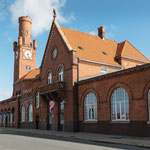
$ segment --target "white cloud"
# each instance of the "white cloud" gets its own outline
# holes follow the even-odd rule
[[[4,100],[11,97],[12,96],[12,92],[7,90],[0,90],[0,101]]]
[[[105,31],[105,37],[111,39],[109,38],[113,38],[114,37],[116,32],[117,32],[117,29],[115,25],[111,24],[110,26],[105,26],[106,30],[105,28],[106,33]]]
[[[10,10],[12,14],[12,18],[13,22],[17,23],[17,19],[21,16],[30,16],[32,19],[32,32],[34,36],[36,36],[40,34],[44,31],[46,31],[50,29],[50,27],[53,17],[53,8],[55,8],[57,13],[57,18],[58,22],[62,23],[67,23],[74,19],[75,19],[74,14],[72,13],[68,16],[64,16],[63,11],[62,13],[62,8],[64,8],[66,4],[66,0],[15,0],[13,4],[11,4],[10,9]]]
[[[89,34],[96,35],[99,33],[95,31],[90,31]]]

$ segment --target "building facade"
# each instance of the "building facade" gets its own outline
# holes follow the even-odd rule
[[[54,16],[40,68],[36,68],[36,57],[37,41],[31,39],[31,29],[32,21],[29,17],[25,16],[19,18],[19,33],[18,42],[14,42],[14,76],[13,93],[11,98],[0,102],[0,127],[29,128],[43,129],[59,131],[68,131],[72,132],[77,131],[113,134],[118,134],[142,136],[149,136],[150,134],[149,116],[150,96],[150,81],[149,77],[150,73],[150,61],[142,54],[130,43],[126,41],[119,43],[115,41],[105,38],[105,30],[103,26],[98,29],[98,36],[93,35],[59,26],[56,20],[56,15],[54,12]],[[50,111],[50,101],[55,101],[55,108],[53,112]]]

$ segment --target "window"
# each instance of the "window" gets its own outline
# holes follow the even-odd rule
[[[21,121],[24,122],[25,122],[25,108],[26,107],[22,106],[21,111]]]
[[[12,112],[10,112],[10,123],[12,123]]]
[[[31,70],[31,67],[29,65],[29,70]]]
[[[127,91],[122,88],[118,88],[112,93],[111,100],[111,116],[112,120],[129,120],[129,97]]]
[[[12,117],[12,121],[14,124],[15,120],[15,110],[13,110]]]
[[[39,92],[37,92],[36,95],[36,108],[40,107],[39,106]]]
[[[97,120],[97,99],[95,95],[95,94],[92,93],[88,93],[85,98],[84,103],[84,120],[87,121],[92,121]]]
[[[81,50],[82,50],[84,49],[80,46],[77,47]]]
[[[2,115],[0,115],[0,123],[2,123]]]
[[[51,84],[52,82],[52,73],[50,71],[48,74],[48,84]]]
[[[63,69],[64,68],[60,67],[59,72],[59,81],[63,81],[64,80],[63,77]]]
[[[33,111],[32,104],[30,104],[29,107],[29,121],[33,121]]]
[[[150,120],[150,90],[149,88],[148,97],[148,105],[149,117],[149,122]]]
[[[28,70],[28,66],[26,66],[25,69]]]
[[[53,53],[53,59],[55,59],[57,55],[57,48],[54,48]]]
[[[104,51],[101,52],[105,55],[106,55],[108,54]]]
[[[102,72],[106,73],[107,71],[107,67],[101,67],[101,72]]]

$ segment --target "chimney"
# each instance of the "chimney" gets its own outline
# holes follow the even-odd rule
[[[103,40],[105,40],[105,28],[106,27],[102,26],[98,28],[98,36]]]

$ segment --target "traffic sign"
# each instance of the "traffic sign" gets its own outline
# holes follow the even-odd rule
[[[50,105],[49,109],[51,112],[55,110],[55,106],[54,108],[55,104],[55,102],[54,101],[50,101],[49,104]]]
[[[6,113],[3,113],[3,117],[6,117],[7,116]]]

